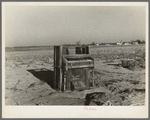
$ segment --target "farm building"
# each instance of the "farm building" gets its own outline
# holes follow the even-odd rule
[[[131,45],[131,42],[125,42],[124,45]]]
[[[124,42],[120,41],[116,44],[119,45],[123,45],[123,43]]]
[[[139,42],[135,41],[131,44],[136,45],[138,45],[138,43]]]
[[[108,43],[104,44],[107,45],[111,45]]]

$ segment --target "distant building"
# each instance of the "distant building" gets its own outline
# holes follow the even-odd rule
[[[125,42],[124,45],[131,45],[131,42]]]
[[[124,42],[120,41],[116,44],[119,45],[123,45],[123,43]]]
[[[105,43],[101,43],[98,45],[105,45]]]
[[[133,41],[132,45],[133,44],[134,45],[138,45],[138,42],[137,41]]]
[[[108,43],[104,44],[107,45],[111,45]]]

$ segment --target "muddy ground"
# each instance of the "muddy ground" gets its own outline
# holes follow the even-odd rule
[[[121,58],[108,59],[99,59],[99,57],[95,55],[96,56],[95,61],[94,77],[95,87],[88,90],[78,91],[70,91],[62,92],[54,90],[52,82],[53,80],[53,50],[42,50],[40,51],[28,51],[6,52],[5,76],[5,104],[8,105],[101,105],[106,106],[110,105],[115,106],[138,106],[145,105],[145,68],[137,66],[133,69],[125,68],[117,64],[121,64]],[[93,51],[101,55],[103,55],[97,52],[101,50],[108,53],[104,48],[94,50],[92,47],[91,55],[93,55]],[[111,49],[116,49],[115,47]],[[121,49],[123,48],[118,48]]]

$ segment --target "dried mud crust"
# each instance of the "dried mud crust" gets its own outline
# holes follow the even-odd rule
[[[40,80],[30,73],[23,68],[19,68],[15,67],[17,68],[6,68],[5,93],[5,101],[6,105],[104,105],[108,101],[114,106],[144,105],[145,103],[145,83],[144,79],[145,73],[140,72],[139,74],[136,70],[136,73],[130,71],[130,73],[121,72],[114,72],[116,71],[111,72],[113,68],[109,68],[109,71],[105,70],[101,70],[95,69],[94,72],[94,80],[96,88],[103,87],[111,91],[108,93],[99,92],[88,94],[88,93],[85,95],[81,97],[75,92],[73,97],[71,93],[62,93],[54,90],[45,82]],[[43,67],[41,66],[37,66],[38,68]]]
[[[95,70],[94,78],[95,84],[98,87],[102,86],[108,89],[110,91],[109,95],[107,92],[104,96],[106,99],[110,101],[112,105],[116,106],[120,106],[139,105],[145,105],[145,73],[140,71],[133,71],[129,73],[124,72],[120,70],[120,72],[109,72],[111,71],[111,67],[109,71],[97,70]],[[96,99],[94,98],[92,99],[96,101],[98,100],[95,100],[100,98],[96,97]]]

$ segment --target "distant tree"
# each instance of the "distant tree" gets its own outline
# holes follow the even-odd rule
[[[82,42],[78,41],[75,43],[79,46],[82,44],[80,43]]]
[[[92,42],[91,45],[95,45],[95,42]]]
[[[100,45],[105,45],[105,43],[100,43]]]
[[[131,40],[131,43],[136,42],[138,42],[138,44],[141,44],[142,41],[139,39],[135,40]]]
[[[141,41],[142,40],[137,39],[136,42],[138,42],[140,45]]]
[[[145,44],[145,40],[144,40],[140,42],[142,43],[140,44]]]
[[[133,41],[135,40],[131,40],[131,43],[135,42]]]

